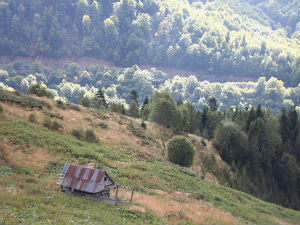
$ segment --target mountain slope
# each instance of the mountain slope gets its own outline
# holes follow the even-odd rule
[[[65,110],[57,107],[56,103],[50,100],[41,98],[34,98],[36,103],[43,103],[42,109],[34,108],[28,108],[5,102],[1,102],[4,112],[0,114],[0,172],[1,222],[11,224],[26,223],[35,224],[39,222],[61,223],[68,224],[72,222],[90,224],[149,224],[165,222],[175,224],[182,224],[188,220],[192,223],[199,224],[238,224],[251,223],[296,224],[299,220],[299,212],[261,201],[249,195],[208,181],[208,177],[202,179],[197,167],[186,169],[167,162],[164,153],[164,138],[168,139],[171,134],[168,130],[147,122],[147,129],[143,133],[138,127],[139,121],[115,114],[76,107],[72,105],[66,106]],[[62,194],[56,184],[59,172],[65,162],[86,165],[93,162],[99,168],[107,170],[111,177],[119,183],[133,187],[137,192],[134,197],[134,205],[120,205],[116,207],[101,203],[85,198]],[[100,139],[100,145],[78,140],[69,134],[73,128],[79,126],[83,128],[94,128],[96,134]],[[47,114],[64,124],[64,130],[52,131],[41,126],[42,120]],[[33,124],[26,121],[28,116],[33,113],[37,116],[37,123]],[[196,139],[197,152],[210,150],[199,146]],[[127,199],[127,192],[123,190],[120,195],[122,199]]]

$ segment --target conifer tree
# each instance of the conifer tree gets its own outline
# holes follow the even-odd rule
[[[288,135],[288,119],[286,115],[286,109],[284,108],[283,107],[282,112],[279,119],[280,125],[279,131],[281,136],[282,142],[283,144],[287,144],[289,136]]]

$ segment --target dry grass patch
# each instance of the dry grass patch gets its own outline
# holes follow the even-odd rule
[[[169,223],[174,224],[180,224],[188,220],[194,223],[201,224],[213,224],[217,223],[228,224],[238,224],[238,222],[233,216],[214,207],[210,204],[206,204],[201,201],[191,200],[188,198],[188,194],[178,192],[174,191],[167,192],[159,190],[154,191],[160,196],[152,195],[148,195],[136,192],[135,192],[133,197],[133,201],[153,212],[157,217],[161,218]],[[126,200],[130,200],[131,192],[120,188],[119,193],[119,197]]]
[[[281,225],[296,225],[296,224],[288,222],[285,221],[279,218],[269,215],[265,215],[266,218],[272,221]]]
[[[21,189],[16,187],[7,187],[0,185],[0,192],[5,192],[9,194],[10,195],[14,195],[12,196],[16,195],[19,195],[24,193],[24,190]]]
[[[28,148],[14,147],[9,145],[5,143],[1,143],[0,145],[3,149],[4,153],[4,159],[9,165],[22,167],[29,168],[43,168],[47,166],[49,161],[53,158],[52,157],[45,149],[39,148],[31,148],[33,147]]]

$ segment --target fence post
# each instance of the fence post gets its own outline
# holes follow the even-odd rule
[[[130,202],[132,203],[133,196],[134,190],[133,188],[132,190]]]

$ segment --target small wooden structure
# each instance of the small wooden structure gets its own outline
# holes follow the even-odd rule
[[[115,183],[109,176],[105,171],[97,169],[73,165],[69,164],[65,164],[62,170],[61,175],[57,183],[57,184],[61,186],[61,191],[66,193],[70,193],[78,195],[87,196],[92,197],[100,201],[108,202],[112,204],[116,204],[117,202],[118,189],[120,187],[132,190],[130,203],[132,202],[134,190],[128,187],[121,185]],[[116,185],[115,199],[110,197],[110,189]]]
[[[61,186],[61,191],[66,193],[70,193],[78,195],[89,196],[101,201],[109,202],[115,204],[117,200],[110,198],[110,189],[116,184],[109,176],[105,171],[97,169],[78,166],[67,164],[65,164],[60,177],[57,183]]]

